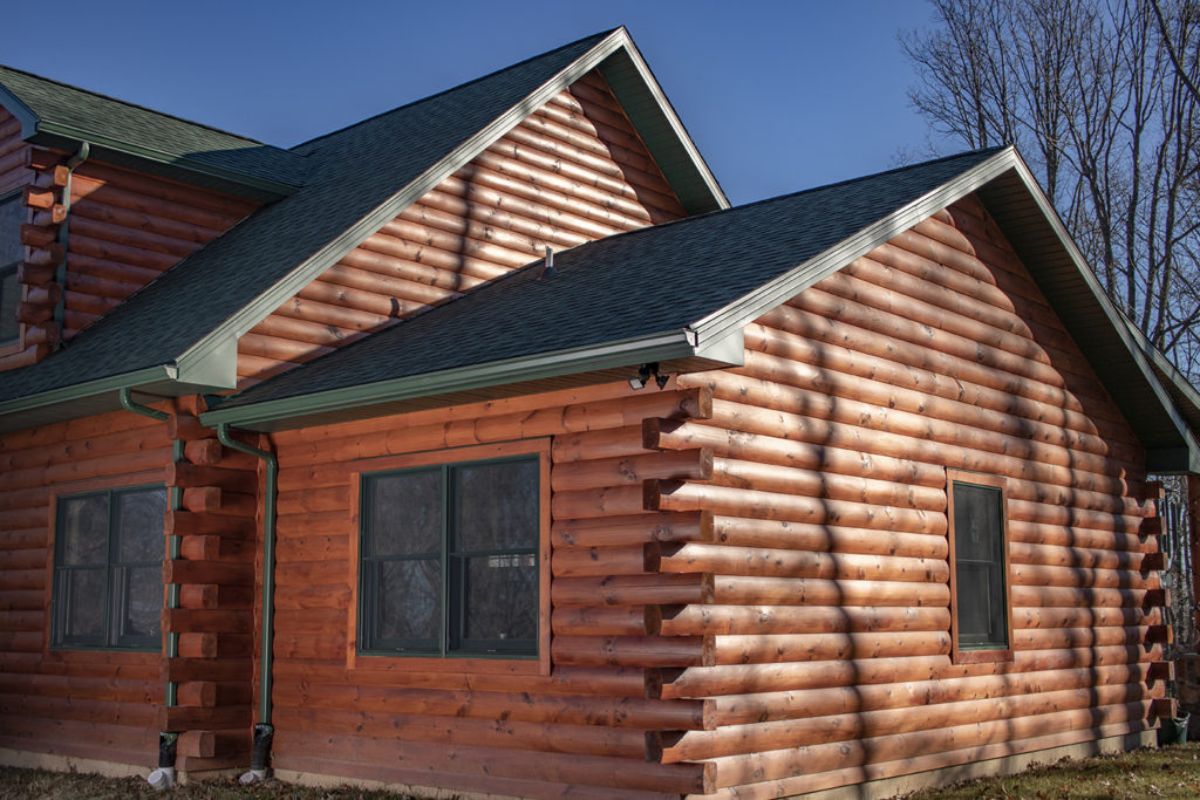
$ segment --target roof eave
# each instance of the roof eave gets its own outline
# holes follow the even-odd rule
[[[296,396],[234,406],[220,407],[201,415],[204,425],[224,423],[241,428],[264,431],[301,427],[316,420],[323,422],[350,417],[350,412],[373,408],[386,410],[388,405],[411,399],[451,395],[456,392],[517,384],[527,384],[537,380],[589,373],[651,362],[658,362],[696,369],[738,365],[742,352],[740,332],[734,342],[723,342],[706,348],[698,346],[691,331],[684,329],[640,338],[552,352]],[[356,416],[376,415],[365,412]]]
[[[73,149],[86,140],[92,147],[93,158],[119,164],[138,167],[143,170],[262,202],[271,202],[291,194],[300,189],[299,185],[283,181],[275,181],[198,162],[139,145],[98,136],[91,132],[49,120],[41,120],[33,116],[32,131],[26,132],[26,121],[22,118],[22,136],[31,143],[54,148]]]
[[[171,365],[160,365],[9,400],[0,403],[0,431],[28,428],[88,415],[97,411],[96,399],[111,394],[112,407],[116,407],[116,393],[122,389],[153,387],[157,390],[176,384],[177,370]]]

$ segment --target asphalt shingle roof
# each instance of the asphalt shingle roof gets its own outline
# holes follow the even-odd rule
[[[123,143],[154,154],[159,160],[200,169],[214,169],[224,173],[292,185],[301,184],[305,166],[304,159],[295,153],[250,139],[8,67],[0,65],[0,85],[37,116],[40,124],[69,129],[90,140]]]
[[[67,348],[36,365],[6,373],[0,383],[0,402],[170,363],[345,231],[471,137],[590,50],[610,33],[605,31],[294,148],[292,152],[309,162],[305,186],[295,193],[261,209],[178,264],[79,335]]]
[[[557,274],[543,280],[537,263],[433,309],[242,392],[221,405],[231,407],[331,390],[680,330],[748,294],[981,163],[998,151],[994,149],[967,153],[590,242],[555,256]]]

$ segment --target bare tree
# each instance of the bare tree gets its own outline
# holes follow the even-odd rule
[[[974,148],[1015,143],[1037,173],[1048,194],[1117,306],[1192,378],[1200,378],[1200,105],[1195,89],[1200,83],[1200,3],[1194,0],[931,0],[937,23],[932,29],[902,36],[903,47],[916,68],[919,82],[910,95],[914,104],[942,136]]]

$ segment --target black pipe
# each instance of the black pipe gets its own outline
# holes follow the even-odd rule
[[[271,749],[274,731],[273,725],[265,723],[258,723],[254,725],[253,740],[253,746],[251,764],[251,770],[257,772],[264,772],[269,769]]]

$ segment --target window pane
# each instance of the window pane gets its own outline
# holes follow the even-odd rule
[[[121,563],[160,562],[164,555],[163,523],[166,506],[166,490],[157,488],[141,491],[121,493],[115,496],[118,507],[118,558]]]
[[[371,501],[369,523],[369,553],[375,556],[430,554],[440,553],[441,543],[443,509],[440,468],[371,478],[368,484]]]
[[[67,605],[65,617],[65,638],[72,639],[104,636],[107,581],[107,569],[81,569],[64,571],[61,575],[66,595]]]
[[[438,560],[424,559],[386,562],[377,562],[378,579],[378,600],[375,629],[378,639],[385,641],[427,642],[435,649],[441,627],[440,593],[441,581],[441,566]]]
[[[533,554],[483,556],[466,559],[465,609],[463,639],[470,641],[523,641],[532,643],[537,637],[538,592],[536,558]]]
[[[997,489],[963,484],[954,484],[956,558],[982,561],[996,560],[1001,555],[1002,539],[1000,507],[1001,492]]]
[[[159,635],[163,593],[162,572],[160,567],[125,568],[125,594],[119,633],[125,637],[146,637]]]
[[[10,343],[19,337],[20,331],[17,310],[21,297],[21,291],[16,266],[5,269],[3,259],[0,259],[0,343]]]
[[[459,552],[472,552],[537,547],[539,526],[539,468],[537,458],[459,467],[454,470],[457,519],[455,550]]]
[[[109,503],[107,495],[91,495],[61,500],[58,535],[62,538],[62,556],[64,565],[102,565],[108,562],[108,541]]]
[[[23,260],[24,249],[20,239],[20,226],[25,220],[26,213],[21,197],[18,193],[0,203],[0,268],[8,265]]]

